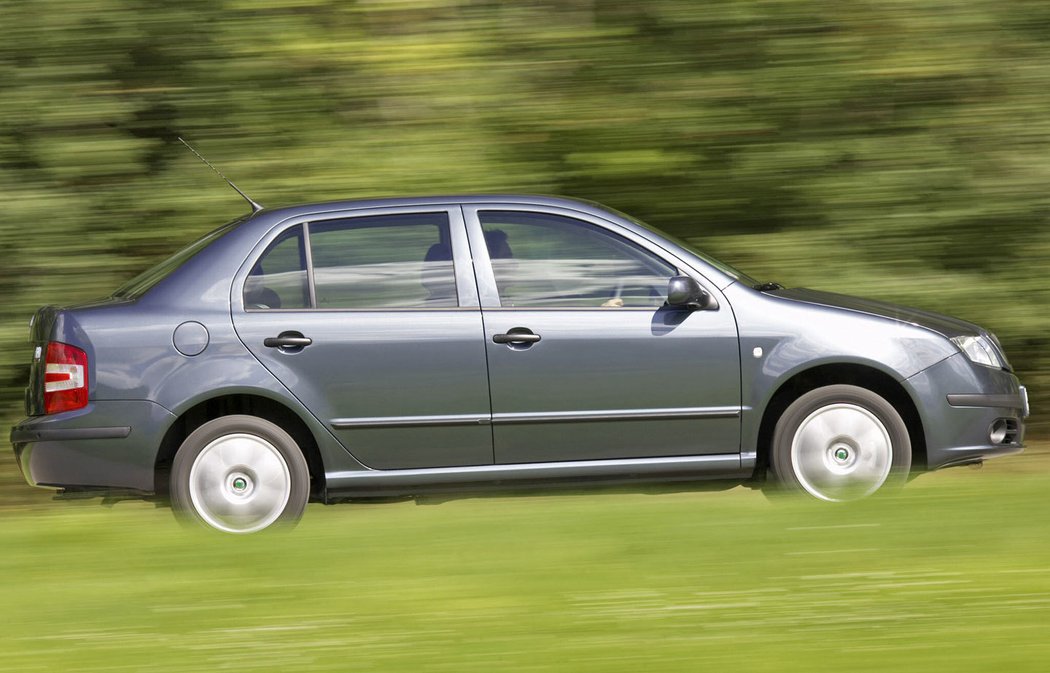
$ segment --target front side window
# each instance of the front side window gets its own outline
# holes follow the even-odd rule
[[[311,223],[309,229],[317,309],[444,308],[458,306],[447,213],[439,212],[372,216]]]
[[[502,307],[567,308],[609,308],[632,307],[657,308],[664,304],[669,279],[677,273],[675,268],[637,245],[598,226],[576,219],[552,214],[511,211],[484,211],[479,214]]]

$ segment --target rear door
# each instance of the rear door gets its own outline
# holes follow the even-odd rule
[[[368,467],[391,469],[492,464],[488,386],[480,309],[460,207],[431,207],[358,211],[291,220],[272,232],[235,282],[232,304],[236,329],[245,345],[315,416],[328,425],[349,452]]]
[[[681,311],[664,306],[669,278],[687,270],[630,231],[590,215],[563,209],[514,205],[472,206],[464,208],[478,275],[490,375],[495,462],[512,463],[738,453],[740,437],[740,384],[737,328],[728,304],[711,284],[693,273],[721,302],[716,310]]]

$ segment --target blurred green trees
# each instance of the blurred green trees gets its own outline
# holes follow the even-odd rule
[[[5,302],[0,307],[0,392],[7,417],[16,417],[29,356],[25,324],[36,306],[102,296],[151,262],[247,208],[174,139],[183,134],[255,199],[269,206],[312,200],[427,193],[498,191],[557,193],[598,200],[687,238],[757,277],[893,300],[966,317],[997,331],[1040,409],[1050,403],[1050,337],[1046,317],[1050,291],[1043,277],[1050,264],[1050,5],[1033,0],[892,0],[875,3],[816,0],[650,1],[252,0],[94,0],[79,2],[8,0],[0,24],[0,239]]]

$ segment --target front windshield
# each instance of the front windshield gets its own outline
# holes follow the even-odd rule
[[[712,257],[698,249],[686,240],[666,233],[630,215],[616,211],[619,215],[648,230],[658,234],[665,239],[685,249],[726,275],[738,281],[753,287],[759,285],[758,281],[730,265]]]
[[[165,260],[141,273],[121,286],[113,293],[112,297],[136,299],[180,267],[194,256],[213,242],[242,222],[246,217],[241,217],[225,224],[205,235]]]

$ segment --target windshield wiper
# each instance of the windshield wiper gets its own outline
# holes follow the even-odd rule
[[[785,289],[783,285],[777,282],[773,281],[769,281],[753,286],[753,289],[763,292],[767,292],[781,289]]]

